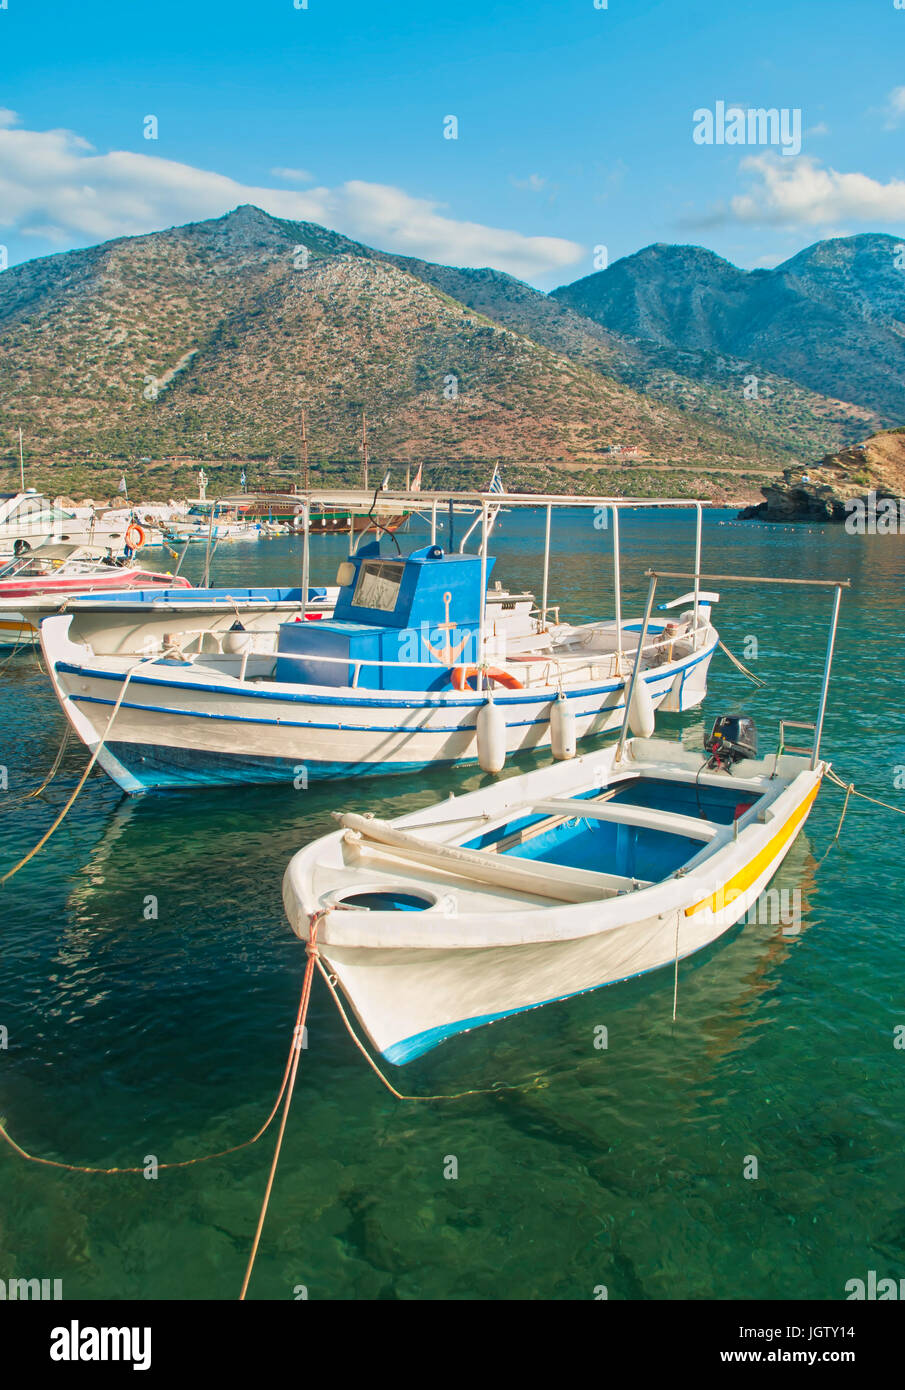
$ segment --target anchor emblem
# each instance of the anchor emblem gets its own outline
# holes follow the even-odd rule
[[[468,633],[457,646],[453,646],[451,642],[451,633],[456,629],[457,625],[455,621],[450,619],[450,606],[452,595],[448,590],[443,596],[446,617],[444,622],[437,624],[438,628],[441,632],[445,632],[445,644],[439,649],[433,646],[426,635],[422,634],[422,640],[427,648],[443,666],[452,666],[469,642],[470,638]]]

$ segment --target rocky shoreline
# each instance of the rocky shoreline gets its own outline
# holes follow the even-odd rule
[[[785,470],[781,479],[762,485],[764,501],[744,508],[738,512],[738,519],[788,523],[799,522],[844,523],[861,502],[865,508],[891,498],[897,501],[905,492],[905,430],[892,430],[882,432],[861,443],[825,457],[809,468],[796,465]]]

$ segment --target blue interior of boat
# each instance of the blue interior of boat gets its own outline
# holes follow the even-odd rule
[[[475,663],[482,597],[480,556],[446,553],[438,546],[424,547],[407,556],[382,555],[377,541],[363,547],[351,558],[352,572],[349,582],[341,586],[333,616],[313,624],[281,624],[279,631],[274,681],[365,689],[430,691],[450,688],[450,666]],[[486,571],[489,578],[494,561],[488,558]]]
[[[573,817],[535,833],[521,842],[506,845],[499,851],[511,856],[656,882],[683,865],[703,848],[701,840],[672,831]],[[609,803],[653,808],[729,825],[757,798],[731,785],[716,787],[651,778],[637,778],[621,786]],[[486,849],[524,831],[554,819],[548,811],[524,815],[467,842],[465,848]],[[573,798],[591,800],[602,795],[597,788]]]
[[[423,911],[433,905],[433,899],[413,893],[407,893],[400,890],[389,889],[384,891],[379,890],[347,894],[340,899],[344,908],[375,911]]]

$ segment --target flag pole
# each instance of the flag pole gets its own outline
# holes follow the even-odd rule
[[[20,476],[20,489],[24,494],[25,490],[24,458],[23,447],[23,432],[20,426],[18,430],[19,442]]]

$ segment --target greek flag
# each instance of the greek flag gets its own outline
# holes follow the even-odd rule
[[[495,466],[492,478],[489,485],[488,492],[495,493],[501,494],[505,493],[505,488],[500,473],[500,468],[499,463]]]
[[[123,494],[127,496],[127,487],[126,480],[124,475],[122,475],[120,483],[118,486],[118,491]]]
[[[243,469],[240,476],[240,484],[244,490],[247,481],[246,474],[244,468]]]

